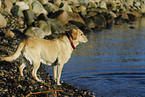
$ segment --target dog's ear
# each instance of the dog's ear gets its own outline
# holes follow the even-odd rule
[[[73,29],[72,32],[72,36],[75,41],[77,38],[77,30]]]

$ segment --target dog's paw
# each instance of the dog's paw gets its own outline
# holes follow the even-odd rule
[[[7,61],[7,57],[4,57],[0,59],[0,61]]]
[[[0,58],[0,61],[4,61],[4,58]]]
[[[45,83],[42,79],[40,82],[40,83],[44,84]]]
[[[56,84],[59,86],[62,84],[58,83]]]

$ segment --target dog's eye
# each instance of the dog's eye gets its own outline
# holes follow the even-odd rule
[[[83,35],[82,33],[81,36]]]

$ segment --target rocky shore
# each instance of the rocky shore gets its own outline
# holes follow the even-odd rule
[[[136,20],[141,17],[145,16],[145,0],[0,0],[0,57],[7,56],[13,54],[17,47],[20,41],[21,41],[28,36],[32,37],[36,37],[48,39],[56,38],[67,31],[69,31],[73,28],[78,28],[86,33],[90,33],[90,31],[95,30],[101,30],[110,28],[114,25],[120,25],[123,23],[129,23]],[[80,89],[70,84],[61,81],[62,86],[57,86],[53,79],[53,77],[45,73],[43,69],[43,64],[40,68],[38,72],[41,77],[45,80],[46,84],[43,84],[36,81],[31,77],[31,66],[28,66],[24,72],[25,76],[23,78],[19,76],[19,71],[18,67],[21,63],[21,58],[11,63],[5,62],[0,62],[0,93],[1,97],[36,97],[40,96],[47,97],[55,97],[53,96],[60,97],[94,97],[95,94],[85,89]]]

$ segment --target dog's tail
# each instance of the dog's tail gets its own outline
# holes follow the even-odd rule
[[[15,53],[12,55],[11,56],[2,58],[0,61],[9,61],[10,62],[17,59],[20,55],[23,48],[25,44],[25,42],[24,41],[20,42],[20,43]]]

